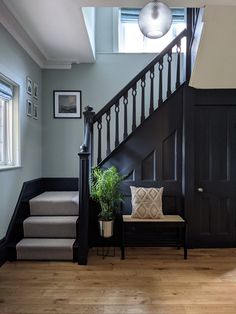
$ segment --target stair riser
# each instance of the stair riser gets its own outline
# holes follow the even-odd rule
[[[24,237],[29,238],[76,238],[76,224],[59,224],[53,225],[39,224],[35,225],[29,224],[24,224],[23,229],[24,227]]]
[[[17,250],[17,260],[54,260],[63,261],[61,260],[73,261],[73,250],[60,250],[62,249],[56,250],[52,250],[51,248],[47,250],[31,248],[27,250]]]
[[[74,239],[44,239],[24,238],[16,245],[17,259],[20,260],[68,260],[73,261],[73,248],[75,241]]]

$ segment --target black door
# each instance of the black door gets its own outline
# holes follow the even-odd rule
[[[236,203],[236,106],[197,106],[195,110],[195,208],[194,212],[196,232],[196,236],[199,246],[209,246],[220,247],[235,246],[235,233]]]

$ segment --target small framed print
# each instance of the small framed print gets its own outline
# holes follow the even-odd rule
[[[26,104],[26,112],[27,116],[32,117],[33,108],[33,104],[32,104],[31,100],[27,99]]]
[[[38,118],[38,105],[34,103],[33,106],[33,118],[37,120]]]
[[[32,95],[32,90],[33,86],[32,85],[32,80],[28,75],[26,78],[26,90],[29,95]]]
[[[39,94],[39,90],[38,85],[35,81],[33,84],[33,97],[36,99],[38,99]]]
[[[54,98],[54,118],[81,118],[81,91],[55,91],[53,92]]]

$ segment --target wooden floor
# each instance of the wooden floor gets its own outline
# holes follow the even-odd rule
[[[236,249],[189,250],[189,259],[184,261],[182,250],[167,248],[132,248],[127,250],[127,259],[123,261],[119,259],[119,253],[117,248],[117,256],[103,259],[96,254],[96,250],[90,252],[89,266],[79,266],[73,263],[51,262],[17,262],[7,263],[0,268],[0,314],[18,314],[61,313],[65,314],[76,313],[137,314],[141,313],[170,314],[210,314],[223,314],[236,313]]]

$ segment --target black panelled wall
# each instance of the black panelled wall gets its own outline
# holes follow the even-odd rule
[[[116,165],[123,174],[131,174],[122,186],[125,194],[124,213],[131,213],[130,185],[164,187],[163,205],[165,213],[180,213],[186,217],[189,225],[188,232],[189,243],[190,247],[218,247],[235,246],[236,189],[236,90],[197,90],[184,86],[176,91],[167,102],[166,102],[149,118],[122,144],[113,152],[105,162],[104,166]],[[147,239],[147,241],[155,245],[155,239]]]
[[[182,116],[183,88],[180,88],[173,94],[169,100],[165,103],[134,132],[110,157],[108,161],[105,162],[104,166],[116,165],[124,175],[131,173],[123,185],[123,189],[126,196],[126,200],[124,209],[127,214],[131,211],[130,196],[130,185],[151,187],[152,186],[159,187],[164,186],[167,205],[165,209],[174,211],[178,209],[182,210],[182,205],[177,203],[177,199],[181,199],[182,191],[181,183],[182,179]]]
[[[164,210],[166,214],[174,214],[183,213],[182,180],[182,115],[183,93],[184,89],[181,87],[163,104],[138,128],[127,138],[127,140],[118,147],[104,164],[104,168],[113,165],[117,166],[124,175],[130,174],[123,184],[122,188],[125,194],[124,213],[131,213],[131,203],[130,186],[160,187],[164,186]],[[176,237],[172,230],[166,230],[166,234],[154,229],[147,232],[140,230],[136,230],[136,232],[131,232],[132,237],[130,236],[128,241],[129,245],[158,245],[160,242],[160,237],[162,237],[162,243],[172,237]],[[150,223],[148,227],[150,230]]]

